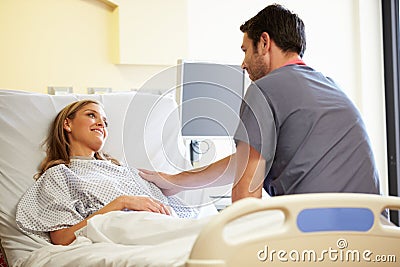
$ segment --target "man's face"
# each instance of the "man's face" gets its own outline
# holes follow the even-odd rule
[[[258,42],[256,47],[254,47],[253,42],[248,36],[246,32],[245,34],[244,32],[243,41],[241,48],[245,54],[243,62],[241,67],[247,71],[249,75],[249,78],[253,81],[257,80],[268,74],[270,69],[269,62],[267,55],[262,53],[262,45],[261,41]]]

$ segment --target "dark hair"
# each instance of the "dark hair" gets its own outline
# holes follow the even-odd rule
[[[253,40],[254,47],[256,46],[262,33],[267,32],[272,40],[276,43],[277,46],[285,52],[297,52],[301,58],[303,57],[306,47],[305,27],[303,21],[297,16],[299,15],[293,13],[281,5],[277,4],[268,6],[262,10],[255,16],[244,23],[240,28],[243,33],[247,33],[248,37]]]

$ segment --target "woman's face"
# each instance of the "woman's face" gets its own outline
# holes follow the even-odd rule
[[[67,118],[64,122],[64,129],[67,131],[70,145],[70,156],[94,156],[94,153],[102,149],[108,134],[107,128],[107,121],[105,113],[101,106],[91,103],[84,106],[76,112],[75,117],[72,119]]]

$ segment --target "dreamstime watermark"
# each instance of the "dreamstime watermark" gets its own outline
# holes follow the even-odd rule
[[[387,263],[392,263],[397,261],[396,255],[379,255],[368,249],[362,250],[354,249],[348,249],[348,244],[347,239],[341,238],[336,241],[337,248],[330,247],[319,251],[311,249],[309,250],[298,250],[294,249],[289,251],[284,249],[278,250],[270,249],[266,244],[263,249],[262,249],[257,252],[257,257],[259,261],[264,262],[324,262],[328,261],[335,262],[364,262]]]

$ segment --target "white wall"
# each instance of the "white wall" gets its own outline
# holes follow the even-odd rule
[[[375,0],[286,0],[276,1],[254,0],[243,1],[239,0],[204,0],[200,1],[188,0],[189,32],[189,39],[188,54],[190,59],[207,60],[237,64],[241,64],[243,55],[241,50],[242,34],[239,29],[240,25],[253,16],[267,5],[278,2],[298,14],[303,20],[306,26],[307,48],[304,57],[306,64],[320,71],[325,75],[333,78],[353,101],[362,113],[373,147],[382,182],[382,189],[387,193],[386,141],[384,105],[383,62],[380,0]]]

